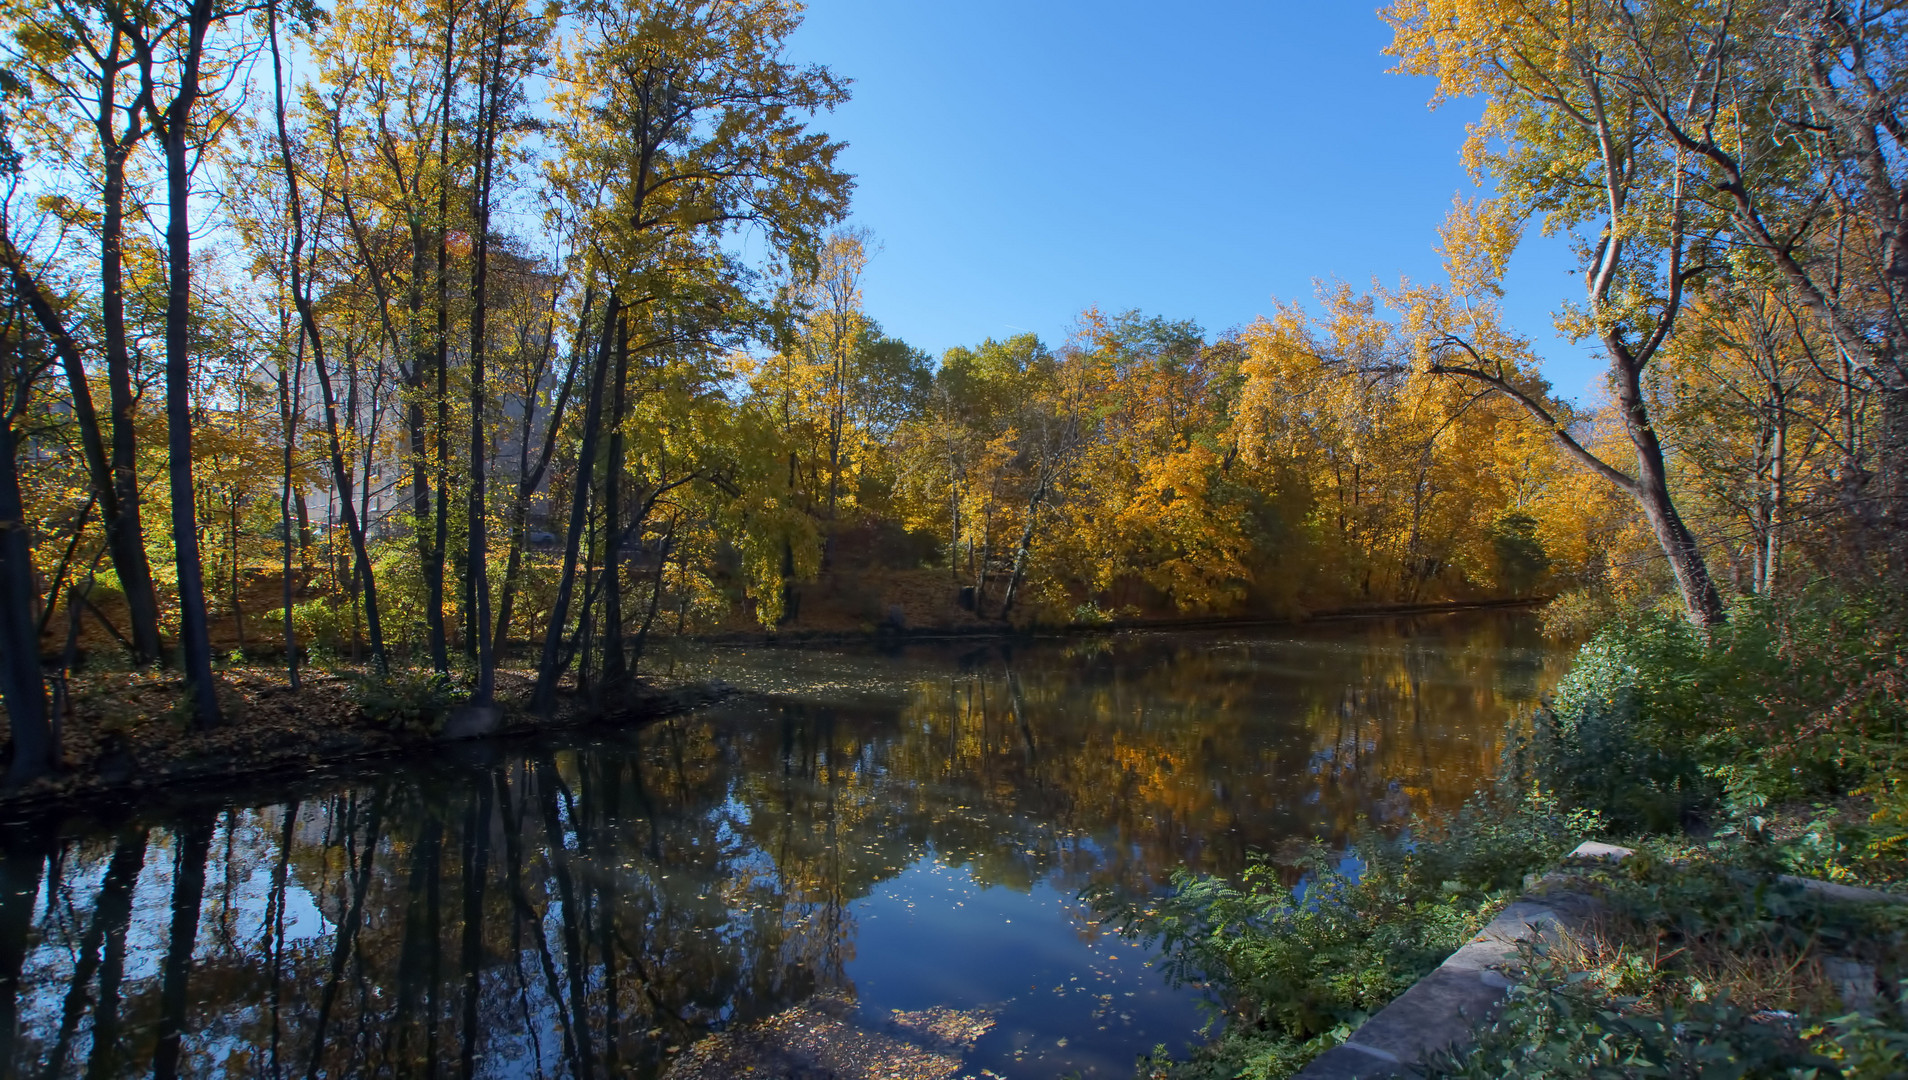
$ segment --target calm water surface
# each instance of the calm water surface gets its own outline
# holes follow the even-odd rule
[[[820,998],[866,1030],[937,1005],[991,1022],[963,1055],[966,1076],[1130,1076],[1136,1054],[1195,1042],[1204,1019],[1197,990],[1166,985],[1149,951],[1103,931],[1080,890],[1155,891],[1177,867],[1236,873],[1251,853],[1296,837],[1340,837],[1362,816],[1385,824],[1461,803],[1491,771],[1500,725],[1546,690],[1564,663],[1526,617],[1490,615],[1349,624],[1294,633],[1133,634],[1052,644],[910,648],[902,652],[727,649],[677,659],[676,674],[712,674],[753,693],[728,704],[637,731],[532,749],[464,746],[432,766],[406,765],[292,790],[246,791],[110,820],[8,821],[0,841],[0,979],[18,971],[18,992],[0,1003],[0,1061],[20,1076],[662,1075],[700,1039]]]

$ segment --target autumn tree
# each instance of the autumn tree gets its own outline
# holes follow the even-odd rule
[[[1854,374],[1878,399],[1873,452],[1846,480],[1850,512],[1887,550],[1898,569],[1908,557],[1908,317],[1908,172],[1903,154],[1908,118],[1908,13],[1898,5],[1844,0],[1768,0],[1719,6],[1691,2],[1614,0],[1585,14],[1606,21],[1609,44],[1597,61],[1609,82],[1637,105],[1677,188],[1699,203],[1730,242],[1726,257],[1714,258],[1732,278],[1779,289],[1848,360]]]
[[[160,122],[141,88],[142,58],[150,59],[150,48],[141,44],[151,32],[129,7],[118,4],[61,3],[10,5],[3,12],[12,30],[7,46],[13,66],[34,89],[19,130],[23,147],[49,175],[51,201],[70,225],[95,233],[98,255],[96,284],[100,363],[106,373],[109,424],[102,426],[93,399],[85,357],[58,298],[29,255],[7,242],[0,255],[42,329],[60,350],[83,453],[101,509],[114,564],[127,604],[134,655],[145,663],[161,656],[159,608],[145,546],[137,426],[137,314],[128,312],[127,256],[130,247],[137,261],[145,242],[136,229],[151,196],[148,149]]]
[[[629,520],[625,491],[630,410],[643,385],[631,385],[632,363],[653,350],[669,351],[743,331],[758,309],[749,296],[749,274],[722,242],[745,225],[767,240],[771,257],[813,267],[820,231],[845,213],[849,179],[834,166],[839,144],[808,127],[809,119],[846,99],[843,84],[824,68],[794,66],[781,57],[782,43],[797,24],[797,11],[779,0],[716,4],[702,0],[619,0],[588,6],[580,14],[586,44],[561,65],[562,91],[556,97],[560,154],[549,177],[563,201],[563,223],[581,239],[585,280],[600,298],[578,460],[556,601],[543,648],[536,698],[546,708],[554,692],[588,517],[596,511],[605,559],[593,591],[600,610],[601,685],[614,689],[627,677],[621,548],[643,519]]]
[[[1503,203],[1459,207],[1446,227],[1445,244],[1450,261],[1480,268],[1452,274],[1490,286],[1519,234],[1512,223],[1542,215],[1548,228],[1571,234],[1584,268],[1584,301],[1558,318],[1570,337],[1596,339],[1605,354],[1612,392],[1631,444],[1635,464],[1627,473],[1592,453],[1570,434],[1555,403],[1518,382],[1510,361],[1473,336],[1468,325],[1426,328],[1434,340],[1431,370],[1474,381],[1517,401],[1575,460],[1634,497],[1669,563],[1690,620],[1706,627],[1724,618],[1723,604],[1698,543],[1684,521],[1671,492],[1665,450],[1644,389],[1645,375],[1674,333],[1687,290],[1715,255],[1716,225],[1702,214],[1678,160],[1682,151],[1655,136],[1645,95],[1610,72],[1607,58],[1624,47],[1611,5],[1519,0],[1508,5],[1464,0],[1401,0],[1385,13],[1396,33],[1391,48],[1403,71],[1437,77],[1437,100],[1476,94],[1486,98],[1484,119],[1473,127],[1465,158],[1477,176],[1496,181]]]

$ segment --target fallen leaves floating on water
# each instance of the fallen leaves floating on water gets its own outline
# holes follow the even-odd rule
[[[850,1020],[853,1003],[838,995],[820,995],[770,1017],[709,1036],[685,1051],[665,1074],[667,1080],[714,1080],[732,1077],[795,1078],[826,1077],[836,1080],[953,1080],[962,1073],[960,1053],[972,1048],[975,1040],[994,1026],[993,1014],[985,1010],[962,1011],[939,1006],[912,1012],[896,1011],[880,1032],[859,1026]]]

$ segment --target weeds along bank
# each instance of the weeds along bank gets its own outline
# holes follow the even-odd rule
[[[1125,911],[1125,931],[1163,943],[1175,978],[1209,984],[1223,1005],[1222,1029],[1202,1051],[1177,1061],[1160,1052],[1143,1073],[1173,1079],[1290,1076],[1431,970],[1584,838],[1618,838],[1640,852],[1620,867],[1586,876],[1582,887],[1603,899],[1605,912],[1593,926],[1525,956],[1510,998],[1474,1047],[1428,1064],[1433,1076],[1898,1077],[1908,1071],[1908,1021],[1902,996],[1908,971],[1908,905],[1835,902],[1778,879],[1785,874],[1900,890],[1908,864],[1908,758],[1903,758],[1905,605],[1894,593],[1822,589],[1789,599],[1743,601],[1708,635],[1677,617],[1644,612],[1614,619],[1587,642],[1549,705],[1512,731],[1496,787],[1459,814],[1394,836],[1368,831],[1351,842],[1351,859],[1320,846],[1301,856],[1260,862],[1238,882],[1181,875],[1164,898]]]

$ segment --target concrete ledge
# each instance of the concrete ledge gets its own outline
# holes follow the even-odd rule
[[[1554,941],[1569,919],[1548,902],[1529,898],[1513,902],[1476,936],[1365,1023],[1346,1042],[1319,1056],[1296,1075],[1307,1080],[1347,1080],[1405,1075],[1411,1064],[1460,1040],[1503,999],[1510,982],[1501,969],[1517,960],[1519,942],[1541,939]]]
[[[1600,906],[1597,900],[1580,889],[1578,882],[1566,873],[1554,872],[1527,879],[1527,895],[1511,904],[1467,944],[1359,1027],[1346,1042],[1323,1053],[1295,1075],[1295,1080],[1364,1080],[1411,1075],[1413,1066],[1427,1056],[1468,1038],[1473,1030],[1502,1001],[1511,982],[1502,971],[1517,961],[1519,943],[1540,940],[1555,942],[1562,931],[1584,925]],[[1785,875],[1777,879],[1834,901],[1908,903],[1908,896]],[[1634,850],[1597,842],[1585,842],[1565,857],[1565,865],[1615,864],[1634,854]],[[1852,989],[1859,990],[1859,973],[1848,980]],[[1865,977],[1872,986],[1873,971]]]

